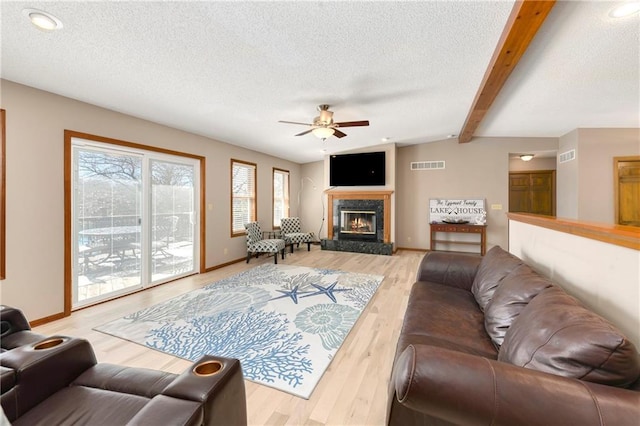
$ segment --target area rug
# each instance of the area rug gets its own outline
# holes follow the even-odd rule
[[[336,270],[316,269],[301,266],[268,264],[254,268],[95,328],[99,331],[186,359],[194,361],[205,354],[209,354],[240,359],[244,377],[249,380],[275,388],[308,399],[326,369],[352,327],[384,278],[378,275],[350,273]]]

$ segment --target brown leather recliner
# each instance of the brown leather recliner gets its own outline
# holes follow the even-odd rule
[[[46,336],[32,332],[30,325],[23,313],[19,310],[8,306],[0,305],[0,353],[23,345],[37,342],[46,338]]]
[[[63,336],[52,336],[9,348],[0,354],[1,404],[7,419],[14,425],[59,425],[63,424],[108,425],[164,424],[179,425],[246,425],[246,401],[243,377],[239,360],[205,355],[180,375],[149,369],[128,367],[97,362],[93,349],[87,340]],[[36,339],[36,333],[29,335],[14,317],[5,316],[2,311],[2,322],[11,317],[17,333],[22,333],[22,340]],[[19,339],[13,336],[9,341]]]

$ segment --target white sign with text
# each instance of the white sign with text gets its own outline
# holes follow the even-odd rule
[[[430,223],[457,223],[486,224],[486,220],[485,199],[429,199],[429,219]]]

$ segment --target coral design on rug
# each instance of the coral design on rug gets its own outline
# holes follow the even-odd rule
[[[365,307],[383,280],[382,276],[318,269],[281,264],[259,266],[134,313],[96,328],[96,330],[138,343],[160,351],[193,361],[204,354],[210,354],[239,359],[246,379],[277,388],[307,399]]]

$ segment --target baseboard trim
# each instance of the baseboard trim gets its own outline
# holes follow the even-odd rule
[[[29,323],[32,328],[35,327],[64,318],[65,316],[64,312],[61,312],[56,314],[38,319],[29,322]]]
[[[205,269],[204,272],[210,272],[233,264],[243,262],[241,261],[246,261],[246,256],[242,258],[236,259],[231,261],[216,265]]]
[[[397,251],[401,250],[406,251],[427,252],[430,251],[429,249],[417,248],[399,247],[395,250]]]

